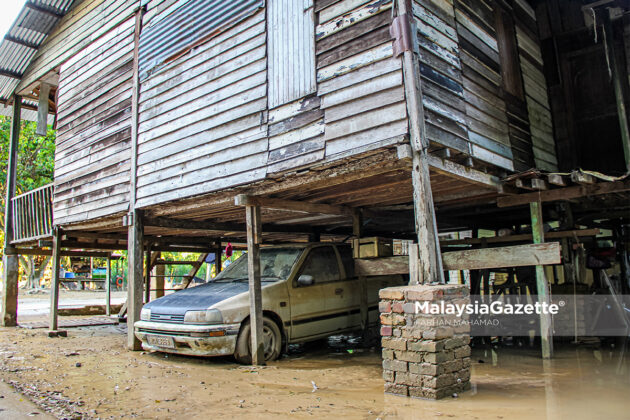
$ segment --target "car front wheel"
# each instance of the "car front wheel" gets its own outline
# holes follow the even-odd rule
[[[263,333],[264,355],[266,362],[275,360],[280,356],[282,347],[282,337],[279,326],[274,321],[267,317],[263,317]],[[242,364],[251,364],[252,359],[251,352],[251,325],[248,319],[242,327],[237,340],[234,356],[237,361]]]

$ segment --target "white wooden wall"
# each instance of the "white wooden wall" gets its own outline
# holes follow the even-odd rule
[[[264,111],[267,107],[267,79],[265,13],[261,11],[176,60],[141,83],[138,152],[137,206],[140,207],[204,193],[265,178],[268,144]]]
[[[132,69],[134,38],[134,18],[130,18],[65,62],[60,71],[60,80],[58,92],[58,128],[55,161],[54,222],[60,224],[83,221],[126,211],[129,204]]]
[[[268,55],[269,89],[268,95],[269,107],[272,108],[292,102],[316,91],[314,17],[313,0],[268,0],[268,24]]]

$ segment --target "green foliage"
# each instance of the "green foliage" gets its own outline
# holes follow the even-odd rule
[[[42,137],[35,134],[36,122],[22,121],[18,152],[18,158],[16,194],[20,194],[37,188],[52,182],[54,174],[54,160],[56,131],[50,127],[46,136]],[[4,242],[4,214],[6,194],[7,168],[11,127],[11,117],[0,116],[0,226],[2,230],[0,234],[0,241]]]

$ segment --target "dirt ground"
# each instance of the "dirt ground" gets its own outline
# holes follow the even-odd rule
[[[629,411],[630,371],[620,352],[607,345],[565,346],[558,350],[555,360],[546,367],[533,349],[476,349],[473,354],[473,390],[457,397],[435,402],[384,395],[379,349],[364,350],[343,338],[292,349],[289,355],[260,369],[240,366],[225,358],[195,358],[143,352],[130,352],[125,349],[126,329],[122,326],[70,328],[68,338],[48,338],[45,331],[10,328],[0,329],[0,377],[45,410],[60,418],[153,418],[176,419],[211,418],[261,419],[272,418],[415,419],[465,418],[470,419],[627,419]]]

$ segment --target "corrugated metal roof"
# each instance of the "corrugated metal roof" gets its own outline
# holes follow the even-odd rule
[[[145,79],[162,67],[169,58],[182,51],[195,42],[211,36],[232,23],[264,6],[264,0],[234,0],[230,1],[218,0],[190,0],[175,10],[165,18],[143,30],[140,41],[139,52],[140,80]]]
[[[15,21],[0,43],[0,101],[8,101],[19,83],[19,78],[23,75],[37,51],[46,38],[52,31],[59,20],[66,14],[75,0],[27,0]]]

